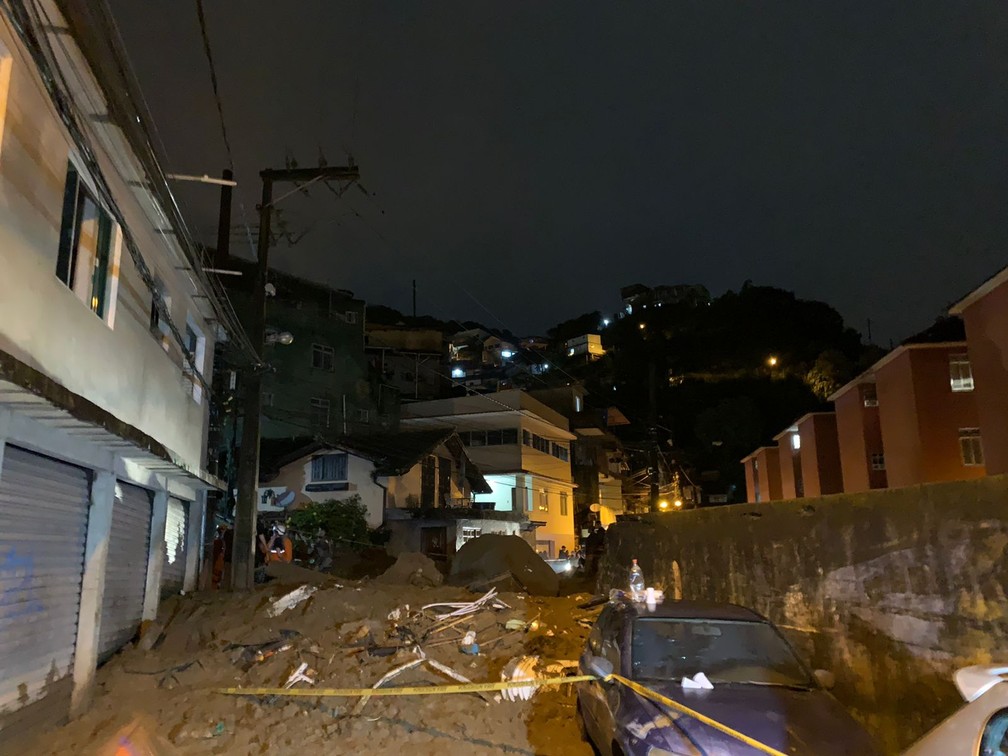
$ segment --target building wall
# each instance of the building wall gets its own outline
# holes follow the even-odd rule
[[[758,449],[742,461],[745,474],[748,503],[753,503],[777,500],[783,498],[782,488],[780,454],[779,448],[775,446],[769,446]]]
[[[276,478],[270,481],[268,486],[259,486],[260,511],[280,511],[300,508],[307,504],[333,500],[342,501],[358,495],[366,509],[368,527],[375,528],[381,526],[384,516],[384,490],[372,480],[371,475],[374,470],[374,464],[368,460],[349,453],[348,458],[348,469],[349,491],[306,492],[305,487],[311,480],[311,454],[281,468]],[[285,507],[270,507],[264,504],[263,494],[267,491],[273,491],[276,502],[285,502]],[[293,491],[293,498],[287,495]]]
[[[759,483],[757,471],[754,468],[754,462],[758,465],[755,458],[755,454],[742,460],[746,487],[746,501],[749,503],[755,503],[762,499],[762,489]]]
[[[2,137],[0,144],[0,252],[4,269],[0,281],[0,348],[165,445],[192,469],[203,469],[208,391],[194,401],[192,383],[183,373],[182,349],[177,342],[149,329],[152,298],[118,232],[114,242],[110,312],[103,321],[55,276],[68,160],[77,152],[42,86],[34,65],[6,24],[0,24],[0,45],[12,56],[9,90],[0,90]],[[127,182],[141,178],[137,175],[120,176],[116,166],[133,164],[115,127],[90,123],[96,155],[141,254],[171,298],[171,317],[183,332],[189,316],[205,337],[203,373],[211,376],[214,331],[201,314],[186,273],[175,269],[185,264],[170,235],[156,233],[154,221],[146,215],[138,193]]]
[[[897,753],[963,703],[953,684],[953,672],[966,665],[998,663],[1008,640],[1008,620],[1001,609],[1008,586],[1008,525],[1003,514],[1008,492],[1008,476],[828,497],[686,511],[674,517],[645,517],[643,522],[620,522],[609,528],[597,592],[625,586],[627,566],[637,557],[648,581],[669,595],[691,600],[726,601],[751,607],[779,625],[809,665],[836,673],[836,697],[878,738],[886,753]]]
[[[987,471],[990,475],[1008,473],[1008,284],[1003,284],[964,309],[962,315],[966,327],[968,346],[976,386],[975,393]]]
[[[842,492],[843,485],[835,414],[830,413],[816,413],[802,419],[798,424],[801,441],[801,459],[804,496],[813,497]]]
[[[781,499],[793,499],[799,497],[799,489],[802,483],[801,478],[801,450],[792,449],[791,434],[790,433],[779,438],[778,449],[778,457],[781,485]]]
[[[876,370],[880,417],[889,486],[896,487],[947,480],[961,480],[981,477],[986,473],[983,466],[963,466],[959,443],[959,428],[980,426],[974,392],[952,392],[950,386],[949,355],[965,353],[965,346],[938,347],[906,349]]]
[[[886,470],[872,470],[871,455],[884,453],[878,406],[865,406],[865,385],[855,385],[834,400],[844,493],[853,493],[887,487]]]

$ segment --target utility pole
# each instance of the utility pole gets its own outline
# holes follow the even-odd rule
[[[237,480],[238,492],[235,521],[232,586],[233,590],[252,590],[254,583],[254,557],[258,503],[259,451],[260,442],[262,373],[265,367],[264,353],[266,294],[271,215],[273,208],[273,184],[285,182],[299,184],[320,181],[356,181],[360,173],[355,165],[345,167],[327,166],[311,168],[268,169],[261,171],[262,191],[257,248],[257,265],[252,283],[250,317],[247,326],[247,334],[256,352],[258,363],[251,366],[245,371],[243,428]]]
[[[416,287],[416,281],[417,280],[413,279],[412,284],[412,315],[415,319],[417,315],[417,301],[416,296],[417,292]]]
[[[659,502],[660,494],[659,477],[660,473],[657,434],[657,406],[656,383],[656,366],[652,359],[649,365],[649,425],[650,453],[649,468],[650,476],[649,499],[649,511],[654,513],[659,511]]]

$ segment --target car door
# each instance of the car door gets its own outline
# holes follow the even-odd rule
[[[595,744],[603,754],[609,753],[615,730],[614,712],[616,707],[618,691],[616,684],[594,681],[583,685],[582,709],[589,734]],[[611,607],[605,607],[589,637],[586,657],[597,656],[608,660],[616,671],[620,671],[620,629],[622,625],[623,616]],[[583,659],[582,666],[586,669],[587,659]]]

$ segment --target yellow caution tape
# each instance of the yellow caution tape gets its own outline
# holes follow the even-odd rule
[[[617,674],[611,674],[605,679],[616,681],[644,697],[680,712],[701,722],[770,756],[788,756],[783,753],[696,711],[668,697]]]
[[[323,698],[332,697],[365,697],[431,695],[440,695],[500,691],[515,688],[557,686],[565,684],[592,681],[597,679],[594,675],[578,676],[483,683],[453,684],[433,686],[419,686],[388,688],[345,688],[315,689],[251,688],[228,688],[216,689],[217,693],[229,695]]]
[[[310,689],[258,688],[220,688],[215,692],[226,695],[287,697],[292,698],[365,697],[390,697],[461,694],[500,691],[516,688],[557,686],[574,683],[600,681],[594,674],[577,676],[496,682],[386,688],[330,688]],[[611,674],[604,680],[617,682],[642,696],[697,720],[769,756],[789,756],[672,699],[618,674]]]

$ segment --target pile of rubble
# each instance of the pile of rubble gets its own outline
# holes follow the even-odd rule
[[[409,554],[376,580],[349,581],[289,565],[270,566],[271,581],[249,594],[203,593],[165,600],[158,620],[145,627],[139,640],[99,669],[94,703],[83,717],[25,747],[32,753],[116,753],[125,744],[133,753],[398,752],[405,748],[442,754],[541,752],[523,723],[533,711],[521,692],[389,698],[363,696],[342,698],[222,695],[221,688],[284,688],[301,691],[323,688],[369,689],[390,686],[426,686],[471,681],[478,682],[575,673],[570,659],[529,652],[530,648],[548,648],[547,640],[564,638],[563,648],[575,651],[584,640],[580,626],[561,628],[532,616],[526,596],[492,589],[480,594],[437,583],[440,573],[427,558]],[[574,727],[571,685],[535,694],[536,698],[563,701]],[[568,750],[551,748],[550,753],[587,754],[575,733]]]

